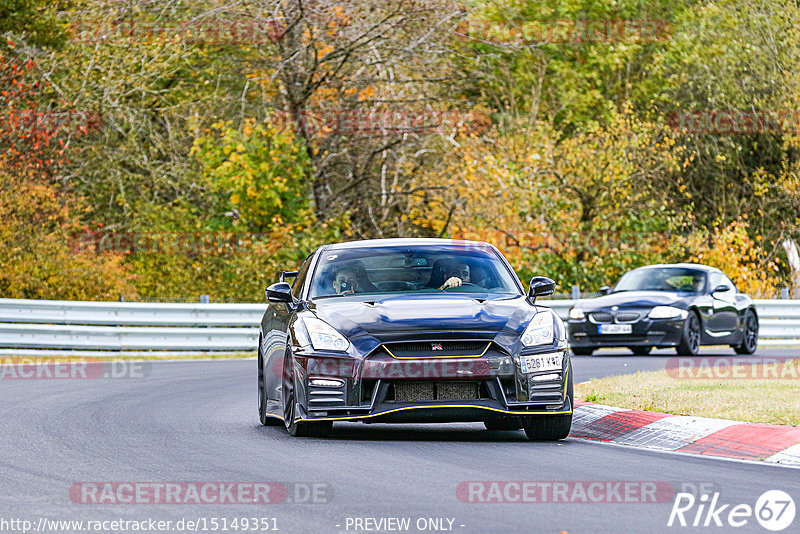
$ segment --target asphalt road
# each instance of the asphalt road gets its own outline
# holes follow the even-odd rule
[[[663,482],[688,489],[702,486],[720,492],[719,504],[753,504],[765,490],[786,490],[800,506],[800,471],[790,468],[647,451],[573,439],[558,443],[530,443],[521,432],[488,432],[480,424],[420,425],[338,424],[329,440],[290,438],[281,427],[262,427],[257,421],[255,361],[217,361],[156,362],[143,367],[146,377],[84,380],[0,380],[0,532],[22,532],[4,521],[27,520],[38,526],[39,518],[70,520],[181,520],[206,521],[227,519],[230,533],[233,518],[273,518],[280,533],[366,532],[375,523],[365,523],[356,531],[356,518],[410,518],[409,532],[419,532],[417,520],[444,517],[444,531],[467,533],[609,532],[732,531],[731,527],[666,527],[674,499],[653,503],[463,503],[455,489],[467,481],[624,481]],[[281,482],[289,489],[288,499],[280,504],[77,504],[70,499],[70,488],[77,482]],[[637,357],[605,351],[596,356],[576,358],[574,365],[576,380],[662,367],[667,356]],[[767,532],[752,518],[736,532]],[[312,486],[317,491],[316,502],[288,502],[303,500]],[[796,354],[791,351],[760,351],[761,355],[784,356]],[[690,526],[698,506],[685,514]],[[797,531],[798,517],[786,532]],[[63,527],[46,531],[71,531]]]

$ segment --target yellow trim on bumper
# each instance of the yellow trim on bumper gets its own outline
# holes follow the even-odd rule
[[[440,405],[438,406],[413,406],[398,408],[375,414],[360,416],[330,417],[322,418],[298,419],[298,421],[306,422],[321,421],[339,421],[370,418],[377,417],[392,413],[409,410],[441,409],[452,408],[472,408],[496,412],[509,415],[525,416],[528,415],[565,415],[573,413],[572,410],[555,412],[551,411],[531,412],[523,412],[503,410],[489,407],[472,405]]]

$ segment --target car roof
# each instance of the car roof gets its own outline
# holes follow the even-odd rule
[[[637,270],[655,268],[673,267],[682,268],[687,268],[694,269],[707,272],[707,273],[714,272],[722,272],[720,269],[713,267],[701,264],[693,263],[676,263],[672,264],[658,264],[643,266],[632,270]]]
[[[452,239],[434,238],[389,238],[385,239],[358,240],[324,245],[326,249],[334,250],[356,248],[373,248],[386,247],[409,246],[425,246],[444,245],[469,246],[485,248],[492,248],[492,245],[483,241],[476,241]]]

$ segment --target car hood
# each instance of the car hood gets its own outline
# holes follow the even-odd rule
[[[315,300],[308,309],[349,338],[367,335],[377,337],[380,341],[410,339],[424,333],[440,333],[485,338],[491,338],[504,333],[519,336],[538,309],[529,304],[524,296],[486,299],[473,295],[435,295],[377,296],[373,299],[362,297],[347,297]]]
[[[582,309],[595,309],[608,308],[615,306],[630,308],[646,308],[661,305],[668,305],[686,309],[690,300],[697,297],[696,294],[677,292],[655,291],[623,291],[594,298],[581,300],[574,305]]]

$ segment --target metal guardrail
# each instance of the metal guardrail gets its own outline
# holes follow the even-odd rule
[[[163,351],[253,351],[257,345],[258,325],[267,304],[85,302],[0,299],[0,347],[11,349],[106,350],[115,351],[142,350]],[[800,345],[800,301],[784,300],[755,300],[760,320],[760,345]],[[539,300],[540,304],[549,306],[565,320],[574,300]]]

